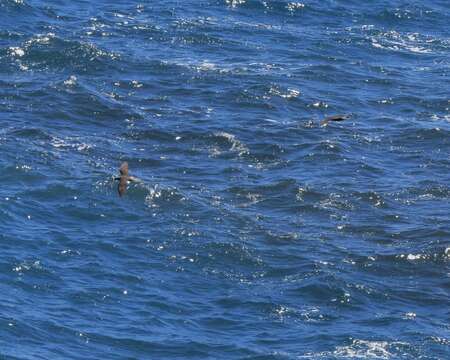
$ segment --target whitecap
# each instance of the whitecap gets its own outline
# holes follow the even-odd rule
[[[395,343],[391,344],[386,341],[374,341],[354,339],[351,345],[338,347],[336,349],[333,353],[333,355],[341,357],[350,358],[360,358],[383,359],[390,359],[395,355],[390,352],[390,347],[393,345],[403,344],[401,343]]]
[[[432,51],[430,48],[429,41],[425,40],[417,33],[401,34],[397,32],[392,30],[387,32],[382,32],[376,35],[370,37],[371,45],[376,48],[394,51],[407,51],[415,53],[431,53]]]
[[[289,12],[293,13],[297,10],[302,9],[306,6],[305,5],[304,3],[296,2],[291,2],[287,4],[286,7]]]
[[[83,142],[79,142],[76,138],[67,137],[63,139],[53,136],[49,144],[58,149],[66,149],[71,148],[81,152],[88,150],[92,148],[92,145],[87,144]]]
[[[71,75],[69,78],[64,81],[64,85],[68,86],[72,86],[76,84],[77,80],[77,77],[75,75]]]
[[[279,96],[285,99],[289,99],[298,97],[300,95],[300,91],[297,89],[292,88],[288,88],[286,91],[282,91],[275,87],[271,87],[269,91],[270,94],[273,95]]]
[[[226,0],[227,5],[231,6],[233,8],[237,7],[238,5],[245,4],[246,0]]]
[[[10,55],[12,56],[19,57],[23,57],[25,55],[25,51],[22,48],[18,47],[10,47],[9,50]]]
[[[237,152],[239,156],[241,156],[249,153],[249,149],[232,134],[225,132],[217,132],[213,135],[224,138],[231,143],[231,146],[230,151],[235,152]],[[219,149],[215,147],[211,150],[218,152],[214,155],[220,155],[221,153]]]

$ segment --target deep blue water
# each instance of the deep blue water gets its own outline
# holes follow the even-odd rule
[[[0,359],[450,359],[450,4],[448,0],[408,1],[305,0],[301,2],[278,0],[80,1],[0,0]],[[130,172],[141,179],[120,199],[114,178],[122,161],[129,161]],[[352,114],[347,121],[320,126],[321,118],[335,114]]]

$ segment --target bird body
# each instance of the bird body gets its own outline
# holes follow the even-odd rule
[[[127,162],[123,162],[119,169],[120,174],[119,181],[118,190],[119,196],[121,196],[126,192],[128,181],[129,176],[128,173],[128,164]]]

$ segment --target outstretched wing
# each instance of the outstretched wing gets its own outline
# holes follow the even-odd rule
[[[142,183],[144,182],[140,179],[136,177],[132,176],[128,176],[128,181],[138,183]]]
[[[127,162],[123,162],[120,167],[119,170],[121,175],[124,176],[128,176],[128,164]]]
[[[329,122],[334,121],[341,121],[346,120],[350,118],[350,115],[333,115],[327,117],[321,121],[321,125],[327,125]]]

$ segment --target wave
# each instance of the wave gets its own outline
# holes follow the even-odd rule
[[[108,69],[110,70],[115,67],[120,56],[118,54],[101,49],[91,43],[64,39],[51,32],[45,34],[41,34],[34,36],[17,46],[10,46],[7,51],[10,61],[24,71],[60,71],[64,70],[73,72],[92,73],[99,71]]]

